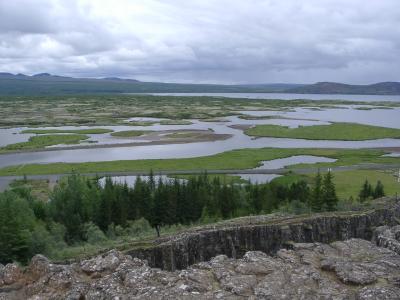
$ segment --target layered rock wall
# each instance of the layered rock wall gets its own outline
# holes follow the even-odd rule
[[[261,251],[268,254],[274,254],[280,249],[285,248],[290,249],[293,243],[307,243],[316,242],[327,243],[355,238],[371,240],[375,228],[384,225],[394,226],[400,223],[400,204],[396,203],[388,207],[360,213],[335,213],[305,218],[294,218],[285,220],[252,225],[231,226],[224,228],[210,229],[179,235],[150,247],[126,251],[129,255],[147,260],[150,266],[168,270],[184,269],[193,264],[208,260],[217,255],[226,255],[232,258],[240,258],[248,251]]]

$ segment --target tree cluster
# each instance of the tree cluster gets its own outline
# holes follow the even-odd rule
[[[151,173],[147,181],[138,177],[133,187],[123,184],[114,183],[111,178],[106,178],[104,184],[100,184],[98,179],[88,178],[75,174],[68,176],[55,187],[48,202],[41,201],[32,196],[28,188],[17,188],[0,194],[0,263],[17,260],[23,262],[36,253],[43,253],[50,247],[60,248],[79,243],[101,241],[108,238],[112,230],[130,228],[133,222],[144,222],[150,224],[159,235],[163,226],[201,222],[207,223],[217,220],[262,213],[270,213],[285,205],[299,206],[313,211],[334,210],[337,202],[335,187],[332,181],[332,174],[328,173],[323,178],[319,173],[312,189],[306,181],[298,181],[288,185],[271,182],[267,184],[236,184],[224,182],[217,176],[212,177],[205,174],[184,180],[156,180]],[[130,231],[133,235],[135,230]]]
[[[333,175],[329,170],[323,177],[318,170],[318,173],[315,179],[315,183],[313,188],[311,192],[310,203],[311,210],[315,212],[327,211],[331,211],[335,210],[338,202],[338,198],[336,192],[335,186],[333,180]]]
[[[367,179],[366,179],[359,193],[359,198],[358,198],[360,202],[364,202],[368,200],[369,199],[375,199],[380,198],[385,196],[384,187],[382,183],[378,180],[374,188],[372,186]]]

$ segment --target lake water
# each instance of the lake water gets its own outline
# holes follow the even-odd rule
[[[221,141],[191,143],[185,144],[147,145],[128,147],[119,147],[83,149],[77,149],[46,151],[0,155],[0,167],[15,165],[35,163],[70,162],[84,162],[124,160],[168,158],[184,158],[211,155],[235,149],[272,147],[279,148],[363,148],[400,147],[400,139],[383,139],[363,141],[336,141],[291,139],[281,138],[253,138],[244,134],[242,130],[229,127],[235,125],[277,124],[292,127],[328,124],[333,121],[352,122],[396,128],[400,128],[400,108],[386,109],[358,110],[350,106],[346,109],[335,109],[315,110],[304,108],[299,108],[292,111],[243,111],[242,113],[257,116],[276,116],[276,119],[254,120],[246,120],[233,116],[225,118],[227,122],[204,122],[192,119],[193,125],[165,125],[155,124],[151,126],[96,126],[96,128],[109,128],[117,131],[122,130],[148,130],[211,129],[218,134],[232,134],[231,138]],[[23,128],[15,128],[11,129],[0,129],[0,145],[24,141],[32,135],[18,134]],[[113,137],[108,134],[90,135],[90,140],[97,141],[98,144],[105,144],[124,143],[141,140],[139,138],[121,139]],[[67,129],[89,128],[87,127],[70,127],[60,127]]]
[[[151,95],[172,96],[204,96],[219,97],[236,98],[259,99],[270,99],[293,100],[298,99],[321,100],[337,100],[360,101],[370,102],[379,101],[400,101],[400,95],[350,95],[328,94],[299,94],[277,93],[146,93]]]
[[[110,177],[113,182],[117,184],[125,184],[125,183],[130,187],[134,187],[138,176],[112,176]],[[158,183],[160,179],[165,183],[168,182],[172,182],[176,179],[166,176],[168,175],[154,175],[153,177],[156,184]],[[103,188],[105,184],[106,177],[103,177],[99,179],[99,183]],[[144,181],[148,182],[150,177],[148,176],[140,176],[140,178]],[[187,181],[184,179],[177,179],[180,181]]]
[[[230,174],[234,176],[238,175],[242,179],[250,181],[252,183],[257,183],[261,184],[263,183],[267,183],[278,177],[282,176],[283,175],[273,174]]]
[[[261,170],[270,169],[279,169],[283,168],[287,166],[303,163],[317,163],[330,162],[334,162],[337,160],[335,159],[331,159],[331,158],[315,156],[303,155],[298,155],[280,159],[276,159],[268,161],[263,161],[261,166],[254,169],[263,169]]]
[[[395,128],[400,128],[400,108],[386,109],[380,109],[362,110],[356,109],[349,105],[347,109],[337,109],[315,110],[307,108],[297,108],[292,111],[240,111],[241,113],[253,116],[279,116],[296,119],[313,119],[326,122],[350,122],[370,125]]]

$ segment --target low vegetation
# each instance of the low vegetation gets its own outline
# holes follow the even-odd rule
[[[149,133],[150,131],[131,130],[126,130],[128,131],[119,131],[111,133],[112,136],[117,137],[135,137],[140,136],[146,133]]]
[[[112,132],[114,131],[110,129],[96,128],[91,128],[87,129],[75,129],[71,130],[63,129],[29,129],[21,131],[21,133],[26,134],[63,134],[67,133],[76,134],[103,134]]]
[[[157,124],[157,122],[151,121],[131,121],[126,125],[135,126],[151,126],[155,124]]]
[[[388,196],[400,195],[400,184],[397,180],[394,170],[389,169],[387,170],[359,170],[339,171],[335,171],[333,180],[336,186],[338,198],[343,201],[350,199],[357,199],[360,194],[360,188],[366,181],[372,184],[372,191],[379,181],[385,188],[385,191]],[[308,183],[312,183],[314,175],[312,174],[298,174],[290,172],[286,175],[273,179],[274,183],[288,185],[300,181],[305,181]],[[373,195],[371,194],[366,197]]]
[[[161,120],[160,123],[160,125],[189,125],[194,124],[191,121],[187,120]]]
[[[350,141],[378,139],[385,138],[400,138],[400,129],[389,128],[374,126],[351,123],[332,123],[334,124],[325,125],[301,126],[297,128],[293,128],[277,125],[259,125],[246,129],[245,132],[248,135],[253,136],[272,137],[287,138],[319,140],[346,140]]]
[[[296,149],[262,148],[260,149],[242,149],[229,151],[214,155],[201,157],[172,159],[154,159],[132,160],[76,163],[29,164],[21,166],[11,166],[0,169],[0,176],[8,175],[59,174],[66,174],[75,171],[83,174],[84,173],[136,171],[149,172],[150,168],[156,171],[169,170],[200,170],[251,169],[259,166],[261,161],[269,160],[288,157],[296,155],[307,155],[322,156],[337,159],[337,161],[332,163],[324,163],[312,164],[316,167],[346,166],[363,163],[392,164],[400,164],[400,158],[396,157],[384,157],[385,151],[379,150],[353,149]]]
[[[8,145],[0,148],[0,153],[6,153],[8,152],[23,151],[41,149],[50,146],[62,144],[79,144],[83,140],[90,138],[86,135],[78,134],[64,134],[62,135],[44,135],[34,136],[30,137],[27,142],[22,142]]]

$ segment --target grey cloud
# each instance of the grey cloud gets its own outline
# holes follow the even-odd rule
[[[273,82],[308,82],[328,80],[360,83],[387,80],[400,80],[398,76],[400,45],[400,3],[396,0],[367,1],[357,0],[284,0],[250,0],[246,1],[234,0],[185,1],[181,0],[117,0],[17,0],[0,2],[0,71],[35,73],[44,72],[77,76],[115,76],[134,77],[145,80],[242,83]]]

